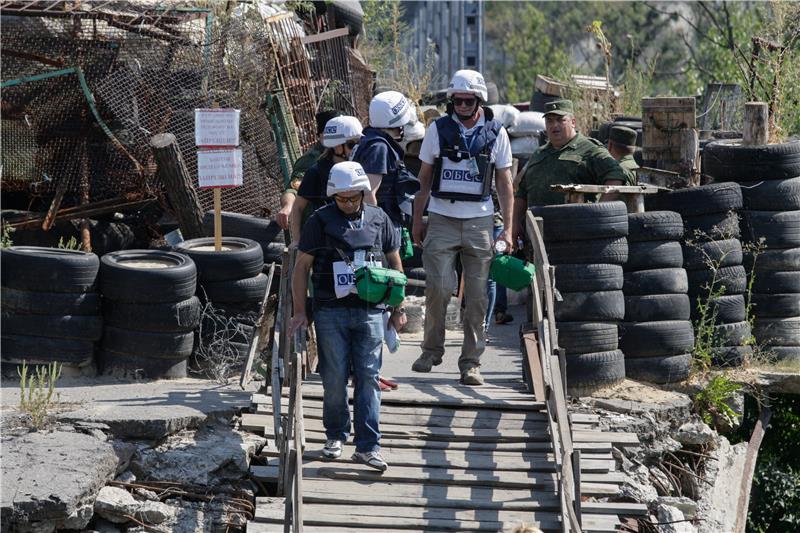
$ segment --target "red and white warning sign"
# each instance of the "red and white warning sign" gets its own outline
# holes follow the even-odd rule
[[[198,150],[198,180],[200,188],[216,187],[214,188],[242,186],[243,182],[243,172],[242,153],[241,149],[215,149],[213,150]]]

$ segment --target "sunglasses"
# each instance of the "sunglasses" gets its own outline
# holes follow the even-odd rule
[[[349,141],[344,144],[344,146],[351,150],[358,144],[358,141]]]
[[[344,204],[357,205],[362,199],[361,195],[350,197],[345,198],[338,195],[334,195],[334,199],[337,203]]]
[[[459,98],[455,97],[457,98],[452,98],[452,101],[455,106],[468,105],[470,106],[475,104],[476,100],[475,98]]]

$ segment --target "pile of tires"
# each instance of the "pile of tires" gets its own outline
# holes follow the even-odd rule
[[[100,281],[104,322],[103,338],[98,358],[100,369],[103,373],[120,377],[153,378],[178,378],[187,376],[187,362],[194,348],[194,332],[200,320],[200,302],[195,295],[197,276],[195,264],[189,257],[178,253],[158,250],[127,250],[105,254],[100,261]]]
[[[692,313],[699,346],[708,346],[713,364],[721,366],[739,366],[752,355],[751,329],[746,317],[745,294],[747,286],[745,269],[742,265],[743,255],[741,242],[738,211],[742,208],[742,193],[738,183],[724,182],[673,191],[660,199],[661,206],[681,214],[685,230],[683,242],[684,267],[687,272]]]
[[[704,152],[703,167],[705,173],[715,178],[736,181],[741,185],[744,208],[741,213],[742,240],[752,249],[760,246],[764,251],[745,254],[745,264],[752,287],[751,300],[756,344],[780,361],[800,361],[800,140],[762,146],[743,146],[739,140],[723,140],[708,144]]]
[[[554,308],[558,338],[558,344],[565,352],[568,391],[572,394],[581,394],[621,382],[625,377],[625,360],[618,344],[618,323],[624,318],[623,267],[628,257],[628,217],[625,204],[620,201],[592,204],[571,204],[531,208],[533,215],[543,219],[543,236],[549,263],[555,266],[555,287],[558,291]]]
[[[628,215],[628,260],[624,268],[625,321],[620,325],[620,347],[625,355],[626,375],[630,378],[657,383],[669,383],[685,380],[689,375],[694,344],[694,332],[690,318],[690,306],[687,274],[683,267],[683,256],[680,240],[683,236],[683,224],[680,214],[669,211],[654,211]]]
[[[13,246],[0,251],[0,268],[2,289],[1,308],[2,350],[0,354],[4,374],[15,375],[18,365],[25,363],[29,365],[61,363],[63,375],[95,375],[94,359],[95,343],[102,336],[102,318],[100,312],[100,298],[95,288],[99,269],[99,258],[93,254],[72,250],[26,246]]]
[[[187,240],[174,247],[177,251],[190,257],[197,267],[198,281],[197,293],[204,307],[200,330],[200,344],[208,351],[233,350],[232,357],[238,361],[246,359],[253,334],[260,306],[267,288],[267,275],[262,272],[264,265],[262,245],[252,239],[232,237],[222,237],[222,251],[216,251],[213,237]]]
[[[255,241],[261,246],[264,264],[269,264],[273,262],[280,264],[285,245],[284,232],[275,222],[269,219],[248,215],[223,211],[221,215],[222,232],[224,236],[248,239]],[[203,230],[207,236],[214,236],[214,216],[212,210],[203,215]]]

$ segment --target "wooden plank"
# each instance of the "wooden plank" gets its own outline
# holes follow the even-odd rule
[[[322,41],[328,40],[345,36],[349,35],[349,28],[345,27],[325,32],[301,37],[301,42],[306,45]]]
[[[538,348],[538,342],[533,332],[523,335],[526,352],[526,359],[530,372],[535,398],[540,401],[544,401],[545,397],[545,387],[542,368],[541,364],[541,360]]]
[[[630,516],[646,516],[650,513],[646,504],[636,503],[614,502],[587,502],[581,503],[584,514],[610,514]]]
[[[574,430],[572,433],[572,442],[603,442],[625,444],[638,444],[639,440],[637,435],[633,433],[623,432],[608,432],[592,430]]]

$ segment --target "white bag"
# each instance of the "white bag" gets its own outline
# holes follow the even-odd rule
[[[519,114],[516,124],[508,130],[509,135],[513,137],[520,137],[536,135],[545,129],[544,113],[532,111],[527,111]]]
[[[510,141],[510,147],[513,156],[523,155],[524,156],[529,156],[535,152],[539,145],[538,139],[538,135],[534,136],[513,137]]]
[[[520,111],[512,105],[496,104],[488,106],[491,108],[494,115],[494,119],[498,121],[507,129],[513,127],[517,124],[517,120],[520,114]]]

